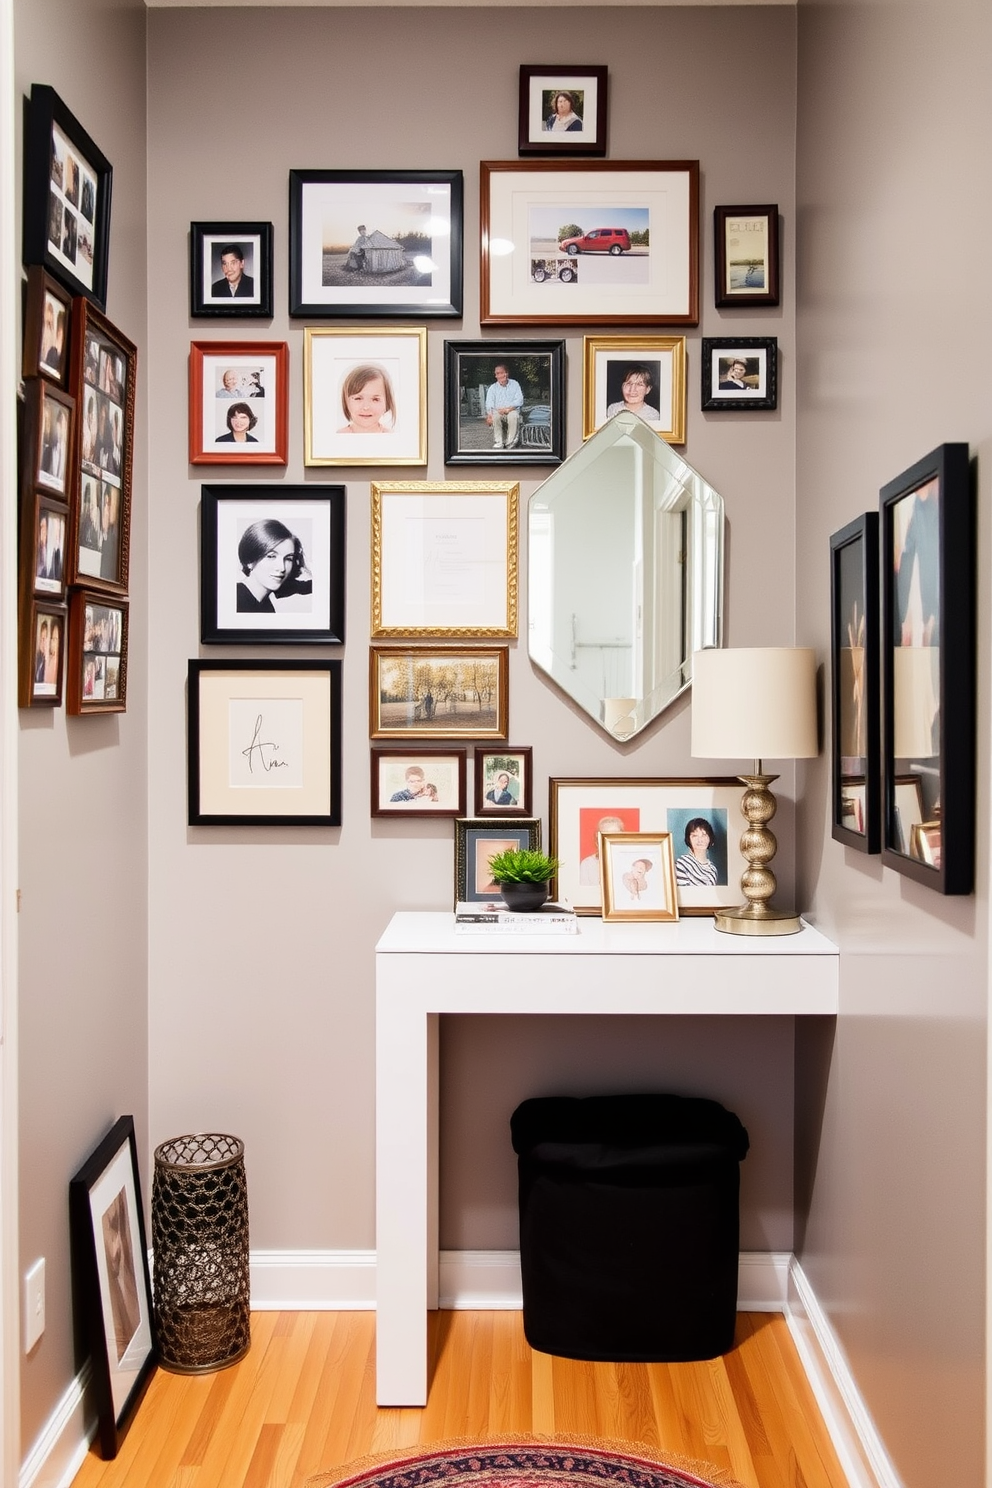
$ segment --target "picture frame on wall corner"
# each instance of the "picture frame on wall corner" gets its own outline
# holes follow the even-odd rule
[[[18,703],[21,708],[62,706],[68,614],[65,606],[29,597],[22,597],[19,630]]]
[[[71,595],[69,626],[67,713],[77,716],[125,712],[127,701],[128,633],[129,603],[125,600],[90,589],[74,589]]]
[[[137,347],[88,301],[76,298],[73,311],[70,385],[75,398],[79,431],[74,443],[73,517],[68,556],[69,582],[121,595],[128,592],[137,362]]]
[[[521,64],[519,78],[519,109],[518,152],[519,156],[546,155],[605,156],[607,152],[607,69],[606,65],[566,66]]]
[[[831,536],[831,661],[830,680],[832,755],[832,838],[868,855],[880,851],[880,690],[878,513],[868,511]]]
[[[109,261],[112,177],[111,163],[51,86],[33,83],[26,117],[22,257],[25,265],[41,265],[74,294],[86,296],[102,310],[106,307]]]
[[[715,206],[714,211],[715,304],[717,308],[776,306],[780,303],[779,230],[779,210],[776,204],[755,206]]]
[[[193,341],[190,348],[189,417],[189,464],[287,465],[288,459],[289,358],[287,342],[251,341]]]
[[[271,318],[273,311],[273,226],[271,222],[233,222],[199,221],[190,223],[190,318]]]
[[[968,446],[963,443],[944,443],[882,487],[879,508],[882,588],[882,860],[887,866],[946,895],[968,895],[974,888],[975,826],[976,630],[975,613],[975,505]],[[913,820],[920,809],[924,820]]]
[[[744,412],[773,410],[777,408],[778,338],[740,337],[703,337],[701,353],[701,410],[706,411],[722,411]]]
[[[68,387],[71,333],[72,297],[69,291],[41,266],[33,265],[28,269],[25,289],[22,376],[26,378],[40,375],[63,387]]]

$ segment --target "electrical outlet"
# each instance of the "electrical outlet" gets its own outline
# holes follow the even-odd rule
[[[37,1343],[45,1329],[45,1259],[40,1257],[29,1270],[24,1278],[23,1308],[24,1314],[24,1354],[30,1353]]]

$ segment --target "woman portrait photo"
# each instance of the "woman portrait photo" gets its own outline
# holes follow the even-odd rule
[[[676,883],[682,887],[715,886],[719,881],[719,870],[710,853],[716,842],[716,834],[710,821],[700,816],[694,816],[686,823],[683,835],[685,850],[676,857],[675,867]]]
[[[229,404],[225,411],[226,433],[217,436],[215,443],[245,445],[258,443],[257,437],[251,433],[258,423],[258,418],[246,402],[240,401]]]
[[[620,377],[619,397],[608,403],[606,413],[609,418],[622,411],[631,412],[648,421],[658,423],[661,418],[660,411],[651,396],[659,382],[657,366],[653,369],[646,362],[625,365],[617,368],[610,366],[607,376],[608,398],[615,385],[615,378]]]
[[[550,100],[550,107],[544,123],[544,131],[556,133],[581,131],[583,128],[581,92],[563,89],[552,94]]]
[[[254,521],[246,528],[239,541],[237,554],[242,576],[237,583],[236,609],[239,614],[275,614],[277,602],[301,596],[312,596],[313,582],[301,539],[280,521],[272,519]]]

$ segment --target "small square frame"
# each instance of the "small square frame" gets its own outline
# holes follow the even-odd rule
[[[72,592],[70,605],[67,695],[67,712],[72,715],[88,715],[125,712],[127,697],[128,639],[129,604],[127,600],[90,589],[77,589]]]
[[[70,385],[76,400],[77,432],[73,447],[72,529],[68,558],[68,581],[119,595],[128,591],[137,364],[137,347],[85,299],[75,299],[73,315]]]
[[[421,466],[427,463],[427,333],[425,327],[335,328],[306,328],[304,335],[304,465],[309,466]],[[366,430],[353,426],[352,417],[363,417],[349,410],[350,397],[360,394],[373,380],[373,373],[383,385],[374,391],[384,404],[384,412],[372,414],[383,427]]]
[[[705,411],[749,411],[770,410],[777,408],[777,378],[778,338],[739,337],[703,337],[702,342],[701,367],[701,408]],[[732,375],[737,364],[743,365],[745,370],[740,380]]]
[[[151,1291],[133,1116],[121,1116],[69,1183],[69,1199],[74,1301],[91,1358],[101,1457],[108,1460],[116,1457],[156,1365],[153,1341]]]
[[[422,739],[471,738],[504,740],[507,736],[508,698],[508,647],[370,647],[370,738],[375,739]]]
[[[779,212],[777,204],[755,206],[715,206],[714,214],[715,305],[720,308],[735,306],[753,307],[778,306],[780,299],[779,240]]]
[[[107,294],[111,208],[112,168],[109,161],[51,86],[33,83],[27,111],[24,178],[23,264],[43,266],[73,294],[86,296],[103,311]]]
[[[444,459],[446,465],[556,465],[565,457],[565,342],[559,341],[450,341],[445,343]],[[509,381],[516,382],[523,396],[514,446],[497,448],[485,406],[486,394],[496,385],[495,368],[501,364],[507,367]]]
[[[392,818],[464,817],[466,806],[466,771],[467,751],[464,747],[436,748],[371,749],[371,816]],[[410,771],[419,771],[419,782],[410,780]],[[417,784],[416,794],[411,791],[411,784]]]
[[[56,497],[42,490],[28,490],[22,502],[21,515],[21,569],[20,582],[22,595],[55,603],[63,603],[66,595],[66,552],[69,538],[70,522],[69,508]],[[46,523],[44,553],[40,541],[40,525],[43,517]]]
[[[28,269],[25,285],[22,375],[26,378],[40,375],[67,389],[69,378],[69,357],[71,338],[72,295],[56,279],[40,266],[34,265]],[[60,323],[62,335],[59,341]]]
[[[585,336],[583,342],[583,439],[589,438],[609,417],[626,410],[634,412],[662,438],[672,445],[684,445],[686,425],[686,338],[682,336]],[[629,406],[624,399],[623,386],[631,371],[650,382],[643,404],[646,412]]]
[[[36,707],[59,707],[62,703],[68,616],[67,607],[29,597],[22,603],[19,633],[19,706],[23,708]],[[55,657],[51,658],[50,643],[51,627],[57,625],[60,640]],[[47,634],[41,636],[43,623]]]
[[[521,747],[507,744],[491,750],[476,748],[474,755],[474,807],[477,817],[531,816],[532,812],[532,795],[533,779],[532,746]],[[503,773],[509,777],[507,787],[497,791],[497,781]],[[497,798],[508,794],[513,798],[508,802]],[[495,797],[491,802],[488,798],[490,793]]]
[[[189,425],[189,464],[287,465],[288,459],[289,354],[287,342],[215,341],[193,341],[190,350]],[[247,409],[254,422],[247,425],[245,442],[236,441],[232,419],[243,417],[238,410]],[[261,388],[261,393],[248,391],[253,385]],[[262,424],[261,436],[254,431]]]
[[[539,819],[500,820],[468,818],[455,821],[455,872],[454,895],[455,903],[496,902],[502,898],[500,887],[487,878],[480,883],[486,863],[497,853],[510,849],[526,849],[539,850],[541,846],[541,823]]]
[[[832,838],[869,855],[880,850],[880,750],[878,514],[869,511],[831,536],[831,644]]]
[[[271,318],[273,311],[273,226],[271,222],[190,222],[190,318]],[[236,291],[232,296],[222,265],[223,249],[229,246],[240,251],[243,267]]]
[[[522,156],[547,155],[602,157],[607,154],[607,128],[608,70],[605,65],[567,66],[522,64],[520,68],[519,93],[518,154]],[[557,132],[549,127],[556,114],[558,93],[568,95],[571,107],[568,127]]]
[[[638,921],[675,922],[679,919],[672,836],[670,832],[600,833],[600,870],[604,921]]]

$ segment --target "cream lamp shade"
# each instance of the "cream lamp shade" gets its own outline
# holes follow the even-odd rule
[[[808,758],[818,754],[815,652],[810,648],[731,648],[709,649],[694,653],[692,680],[691,754],[701,757],[761,760]]]

